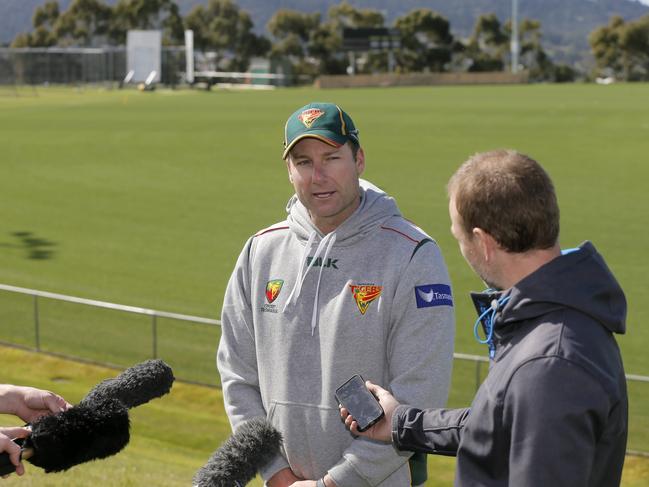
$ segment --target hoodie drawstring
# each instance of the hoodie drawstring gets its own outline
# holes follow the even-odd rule
[[[496,315],[501,306],[502,306],[508,302],[511,296],[503,296],[498,299],[494,299],[491,301],[491,305],[482,312],[474,323],[474,335],[479,344],[487,344],[489,349],[489,356],[493,359],[495,355],[495,349],[492,338],[493,338],[494,323]],[[486,317],[485,329],[486,333],[485,339],[481,339],[479,335],[478,329],[482,319]]]
[[[304,272],[304,264],[313,244],[317,233],[314,230],[309,236],[301,257],[298,275],[295,284],[284,305],[282,312],[284,312],[293,299],[294,294],[297,300],[301,291],[302,285],[306,277],[306,275],[313,264],[315,260],[312,260],[306,270]]]
[[[329,233],[320,241],[308,266],[304,269],[305,263],[316,236],[316,232],[314,231],[310,234],[301,258],[298,275],[294,286],[285,303],[282,311],[285,312],[287,308],[292,302],[296,302],[300,295],[303,284],[310,270],[316,263],[324,249],[323,257],[320,260],[321,264],[316,287],[311,324],[311,331],[313,337],[318,320],[318,305],[319,291],[323,268],[332,247],[336,240],[336,236],[335,232]]]
[[[321,281],[322,273],[330,251],[336,240],[336,235],[334,231],[325,237],[321,243],[321,246],[325,240],[328,240],[324,253],[321,260],[321,264],[317,282],[313,306],[313,310],[311,324],[311,333],[313,337],[318,321],[318,317],[319,313],[318,306],[319,290]],[[318,256],[314,256],[314,260]],[[319,245],[318,250],[321,249]]]

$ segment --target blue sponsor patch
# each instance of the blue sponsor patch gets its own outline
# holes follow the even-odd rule
[[[415,293],[417,308],[422,308],[440,306],[453,306],[453,300],[450,286],[443,284],[428,284],[430,285],[415,286]]]

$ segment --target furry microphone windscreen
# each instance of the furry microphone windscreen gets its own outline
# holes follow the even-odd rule
[[[91,390],[80,403],[86,405],[99,404],[110,398],[118,399],[129,409],[148,402],[153,399],[164,395],[170,391],[174,380],[172,369],[164,361],[156,359],[143,362],[130,367],[116,377],[102,381]]]
[[[279,452],[282,439],[281,434],[266,420],[262,418],[254,418],[240,425],[234,433],[216,450],[208,461],[194,476],[193,482],[195,487],[242,487],[255,477],[257,471],[272,460]]]
[[[123,449],[130,440],[128,409],[120,402],[112,398],[99,405],[78,405],[55,415],[43,417],[32,423],[32,432],[23,445],[24,449],[33,448],[34,453],[27,461],[49,472],[56,472],[66,470],[78,464],[114,455]]]

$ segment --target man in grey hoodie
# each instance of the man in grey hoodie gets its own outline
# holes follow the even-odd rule
[[[326,487],[405,486],[425,481],[425,477],[412,478],[408,463],[412,453],[399,454],[390,446],[351,435],[339,418],[335,389],[354,374],[387,384],[398,399],[423,407],[442,407],[447,399],[451,371],[454,334],[453,301],[447,269],[437,244],[420,229],[402,217],[393,199],[368,182],[358,179],[365,167],[365,155],[352,119],[334,103],[312,103],[295,111],[286,122],[284,160],[296,194],[287,203],[287,219],[252,236],[241,253],[226,290],[222,313],[222,334],[217,357],[227,413],[233,428],[254,417],[266,417],[283,435],[282,453],[260,471],[268,486]]]
[[[494,151],[473,156],[454,175],[448,185],[452,231],[467,262],[491,289],[472,296],[479,317],[475,325],[476,338],[489,347],[490,371],[468,409],[422,409],[400,405],[389,392],[371,383],[367,386],[379,398],[387,417],[361,436],[393,442],[397,449],[457,456],[455,486],[592,487],[619,486],[626,448],[628,403],[622,359],[613,333],[625,333],[626,301],[623,292],[604,261],[590,242],[563,252],[558,245],[559,211],[552,182],[537,162],[515,151]],[[353,418],[343,409],[340,413],[351,430],[358,433]],[[484,338],[479,337],[477,328],[482,323]]]

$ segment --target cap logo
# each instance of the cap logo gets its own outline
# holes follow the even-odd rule
[[[297,118],[301,121],[306,128],[311,128],[311,127],[315,120],[325,114],[325,112],[321,110],[316,108],[311,108],[313,109],[308,109],[303,111],[299,114]]]
[[[382,288],[384,287],[372,284],[364,284],[360,285],[349,285],[353,297],[361,314],[365,314],[371,302],[377,299],[381,294]]]

